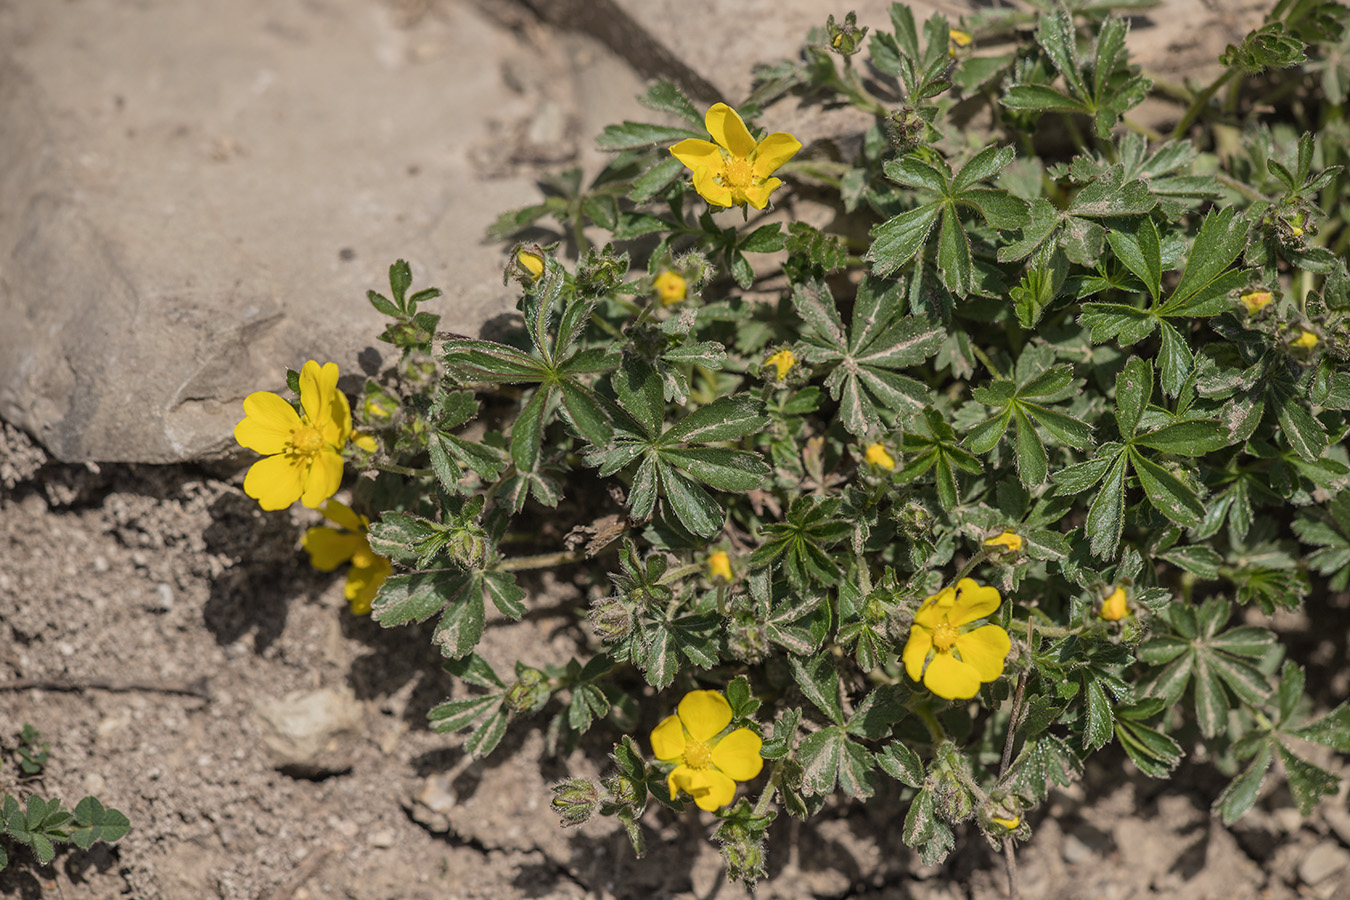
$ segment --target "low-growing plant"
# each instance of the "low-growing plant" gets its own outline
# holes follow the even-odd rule
[[[1215,80],[1202,87],[1160,84],[1131,63],[1125,40],[1138,0],[1110,0],[918,20],[899,3],[885,25],[830,18],[797,58],[763,68],[750,98],[700,111],[674,85],[659,81],[641,99],[663,122],[612,124],[598,138],[613,159],[588,183],[577,169],[546,178],[544,202],[502,215],[492,234],[505,241],[556,221],[559,238],[514,243],[505,275],[520,287],[521,326],[492,340],[444,333],[404,262],[391,266],[389,296],[370,292],[398,364],[362,388],[352,415],[331,363],[290,374],[298,405],[263,392],[246,399],[238,440],[264,454],[244,483],[265,508],[321,504],[338,489],[342,456],[359,473],[352,509],[328,501],[326,526],[305,539],[317,567],[353,560],[347,598],[385,627],[437,618],[432,638],[464,689],[429,713],[435,730],[462,734],[468,754],[490,755],[510,726],[544,712],[550,747],[561,752],[594,728],[619,738],[608,778],[559,783],[552,802],[566,825],[613,815],[642,850],[639,821],[650,802],[712,811],[730,876],[752,883],[765,872],[764,836],[779,811],[805,819],[838,797],[884,801],[905,812],[901,838],[931,864],[947,856],[964,821],[1010,855],[1050,790],[1080,777],[1086,756],[1116,742],[1144,775],[1164,779],[1194,749],[1233,780],[1214,805],[1226,823],[1251,808],[1277,757],[1301,813],[1337,789],[1337,777],[1308,759],[1307,741],[1350,753],[1350,705],[1314,715],[1300,666],[1269,628],[1269,616],[1350,585],[1350,469],[1344,444],[1350,395],[1345,6],[1325,0],[1280,0],[1261,27],[1224,53]],[[566,567],[589,575],[590,602],[575,605],[577,657],[563,667],[523,660],[501,673],[474,651],[487,626],[527,612],[522,570]],[[804,148],[792,135],[753,127],[766,108],[790,98],[816,115],[849,104],[874,117],[864,132]],[[1150,93],[1178,102],[1169,135],[1130,117]],[[798,196],[832,207],[836,224],[822,229],[795,217]]]
[[[73,810],[65,808],[58,798],[47,799],[33,792],[23,798],[0,791],[0,871],[10,864],[9,845],[15,843],[28,846],[39,865],[47,866],[55,857],[57,843],[73,843],[81,849],[89,849],[97,841],[113,843],[121,839],[130,829],[129,819],[118,810],[106,807],[94,796],[85,796]],[[23,776],[32,779],[40,776],[49,759],[50,746],[33,725],[24,724],[15,751]]]

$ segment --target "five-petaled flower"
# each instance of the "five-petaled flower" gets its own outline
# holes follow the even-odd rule
[[[344,471],[341,453],[351,432],[351,414],[346,396],[337,389],[338,367],[333,362],[321,366],[312,360],[305,363],[298,378],[302,413],[277,394],[260,391],[249,395],[243,402],[245,418],[236,425],[233,435],[238,443],[265,456],[253,465],[245,477],[244,492],[258,501],[263,510],[282,510],[298,500],[313,509],[337,492]]]
[[[687,280],[677,272],[668,269],[663,271],[653,280],[653,288],[663,305],[671,305],[685,299],[687,295]]]
[[[320,571],[332,571],[345,562],[351,562],[344,593],[352,613],[359,616],[370,613],[372,601],[391,571],[391,564],[388,559],[373,552],[368,541],[369,520],[336,500],[329,500],[323,510],[324,517],[340,526],[341,530],[325,526],[319,526],[308,529],[302,539],[302,547],[309,553],[311,564]]]
[[[690,795],[701,809],[712,811],[731,803],[735,797],[736,783],[753,779],[762,769],[762,739],[748,728],[738,728],[723,735],[733,719],[731,707],[721,693],[711,690],[697,690],[689,693],[678,703],[677,714],[669,716],[656,726],[650,737],[653,753],[659,761],[676,764],[668,777],[668,788],[672,799],[681,791]]]
[[[895,460],[881,443],[873,443],[866,448],[865,455],[866,462],[875,467],[886,470],[894,470],[896,464]]]
[[[710,108],[705,117],[705,126],[716,143],[692,138],[681,141],[670,148],[671,154],[693,172],[693,184],[698,193],[710,204],[725,207],[749,204],[757,209],[765,208],[773,191],[781,185],[781,180],[770,175],[800,150],[802,144],[788,133],[775,132],[756,142],[735,110],[723,103],[717,103]]]
[[[965,632],[962,628],[993,613],[1001,603],[1001,597],[995,587],[978,585],[973,579],[963,578],[953,587],[947,587],[927,598],[917,612],[902,657],[908,676],[915,681],[920,681],[936,695],[949,699],[969,699],[974,697],[982,683],[995,681],[1002,675],[1005,660],[1012,646],[1006,630],[991,623]]]

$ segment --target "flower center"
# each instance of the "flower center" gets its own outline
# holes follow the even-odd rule
[[[711,749],[706,742],[693,742],[687,746],[684,755],[684,764],[693,769],[704,769],[709,767],[711,763]]]
[[[723,171],[721,177],[722,184],[736,193],[743,192],[754,185],[755,179],[753,164],[747,159],[736,157],[726,157],[723,161]]]
[[[321,430],[316,425],[305,425],[295,431],[291,437],[291,444],[295,453],[305,456],[312,456],[318,453],[326,444]]]
[[[955,645],[960,633],[956,626],[945,622],[938,625],[934,630],[932,636],[932,642],[935,649],[939,652],[945,653],[950,652]]]

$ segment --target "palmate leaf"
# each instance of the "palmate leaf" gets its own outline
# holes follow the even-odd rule
[[[1029,488],[1044,483],[1048,474],[1048,457],[1044,444],[1033,423],[1040,424],[1060,442],[1077,449],[1084,449],[1088,442],[1092,426],[1068,414],[1042,405],[1045,399],[1053,400],[1073,382],[1072,366],[1063,365],[1035,375],[1013,389],[1012,382],[999,382],[975,392],[975,400],[996,408],[994,415],[968,432],[964,442],[974,453],[989,453],[997,446],[1010,422],[1015,423],[1015,457],[1020,481]]]
[[[1125,43],[1129,23],[1122,19],[1108,18],[1101,26],[1091,66],[1085,66],[1077,53],[1077,35],[1072,15],[1062,7],[1040,17],[1036,40],[1063,78],[1066,90],[1062,92],[1043,84],[1016,83],[1009,87],[1001,101],[1008,109],[1078,113],[1092,117],[1098,138],[1108,139],[1112,129],[1127,111],[1142,102],[1152,85],[1151,81],[1137,74],[1139,68],[1128,64]]]
[[[1329,578],[1328,586],[1333,590],[1345,590],[1350,584],[1350,491],[1341,491],[1323,508],[1301,509],[1292,525],[1301,542],[1321,548],[1306,557],[1309,567]]]
[[[1014,159],[1012,147],[991,146],[981,151],[953,176],[942,160],[936,165],[914,155],[886,162],[883,170],[890,179],[911,189],[938,194],[937,198],[890,219],[873,229],[873,244],[866,257],[875,275],[886,276],[912,261],[926,243],[934,225],[941,219],[938,242],[937,263],[943,284],[952,294],[963,297],[973,292],[976,288],[970,241],[958,212],[962,207],[977,211],[991,228],[1005,230],[1021,227],[1029,221],[1027,202],[1001,189],[978,188],[973,185],[994,177]]]
[[[1048,200],[1041,198],[1034,201],[1029,210],[1029,221],[1023,228],[1019,239],[1009,242],[998,250],[998,259],[1005,262],[1023,259],[1045,245],[1061,250],[1070,261],[1086,266],[1094,266],[1099,262],[1108,232],[1099,220],[1146,215],[1157,206],[1158,201],[1143,180],[1126,178],[1123,165],[1114,165],[1091,177],[1078,191],[1066,210],[1059,210]],[[1076,168],[1071,168],[1071,174],[1077,174]]]
[[[932,470],[935,476],[938,499],[944,509],[954,509],[959,501],[959,488],[956,469],[979,475],[983,469],[978,459],[959,445],[954,431],[937,410],[930,407],[925,409],[922,417],[914,417],[912,427],[906,431],[901,443],[901,449],[908,459],[907,463],[895,473],[894,478],[900,484],[911,482]]]
[[[1242,626],[1219,632],[1230,616],[1231,605],[1223,598],[1211,598],[1196,608],[1174,603],[1165,612],[1173,633],[1151,637],[1140,646],[1138,656],[1141,661],[1160,668],[1141,686],[1145,695],[1159,698],[1173,706],[1191,685],[1197,725],[1206,737],[1216,737],[1226,728],[1233,695],[1241,702],[1253,705],[1261,704],[1269,694],[1269,681],[1252,661],[1263,656],[1275,638],[1269,631],[1252,626]]]
[[[524,612],[524,591],[516,585],[513,575],[506,572],[441,570],[392,576],[384,582],[372,604],[372,619],[385,627],[425,620],[438,613],[442,613],[432,639],[445,656],[458,659],[469,654],[481,639],[485,618],[485,599],[490,598],[501,614],[518,620]]]
[[[794,287],[793,304],[807,326],[803,336],[810,346],[809,359],[820,366],[832,368],[824,383],[839,404],[842,422],[850,432],[860,435],[880,427],[883,409],[896,413],[917,412],[929,402],[929,391],[922,383],[899,372],[924,361],[936,353],[946,335],[942,327],[928,318],[903,316],[903,283],[867,276],[859,287],[849,329],[845,329],[828,286],[822,281],[809,281]]]
[[[1079,321],[1090,328],[1093,343],[1114,339],[1128,347],[1162,328],[1162,350],[1159,356],[1162,388],[1170,396],[1177,396],[1191,371],[1194,361],[1184,334],[1168,319],[1177,319],[1184,329],[1187,319],[1215,316],[1231,308],[1230,295],[1248,283],[1248,270],[1231,268],[1247,244],[1248,223],[1229,207],[1208,214],[1189,254],[1179,284],[1164,301],[1161,297],[1162,248],[1154,222],[1146,218],[1135,233],[1112,231],[1107,236],[1116,259],[1142,282],[1152,301],[1143,309],[1121,303],[1095,302],[1084,303]]]

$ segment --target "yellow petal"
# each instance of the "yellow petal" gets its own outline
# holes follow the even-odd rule
[[[692,796],[699,808],[709,811],[713,811],[732,802],[735,796],[735,782],[728,776],[714,769],[704,769],[698,770],[680,767],[685,772],[678,778],[672,777],[682,790]]]
[[[717,103],[710,108],[705,117],[705,126],[718,145],[726,149],[735,157],[747,159],[755,152],[756,145],[741,117],[730,107],[724,103]]]
[[[730,706],[721,693],[713,690],[690,691],[680,702],[677,709],[679,718],[694,741],[706,742],[723,730],[731,722],[732,714]]]
[[[871,465],[887,470],[893,470],[895,467],[895,460],[881,443],[873,443],[865,450],[865,460]]]
[[[717,145],[707,141],[692,138],[680,141],[670,148],[670,153],[683,164],[693,170],[721,167],[721,152]]]
[[[694,171],[693,180],[695,189],[708,203],[719,206],[728,207],[735,205],[735,196],[730,189],[717,182],[714,169],[701,168]]]
[[[391,572],[391,563],[387,559],[377,556],[371,566],[354,566],[350,569],[344,592],[349,604],[350,611],[355,615],[365,615],[370,612],[373,600],[380,588]]]
[[[280,454],[261,459],[251,467],[245,477],[244,490],[247,495],[259,501],[261,508],[268,511],[284,509],[299,499],[303,491],[301,467],[294,464],[291,456]]]
[[[956,592],[955,588],[945,587],[938,594],[928,597],[915,615],[914,623],[931,630],[946,622],[951,609],[955,602]]]
[[[990,624],[981,627],[960,636],[956,640],[955,646],[963,661],[974,667],[981,682],[991,682],[1002,676],[1006,658],[1011,648],[1010,638],[1006,631],[999,626]]]
[[[331,571],[350,559],[365,544],[365,540],[361,535],[349,532],[341,532],[326,526],[319,526],[307,530],[302,538],[302,547],[309,554],[311,566],[321,571]]]
[[[728,553],[720,550],[709,555],[707,562],[710,579],[720,579],[728,582],[734,579]]]
[[[532,277],[537,278],[542,275],[545,267],[544,259],[537,254],[521,249],[517,254],[517,260]]]
[[[1012,531],[1005,530],[997,536],[989,538],[984,541],[985,546],[997,548],[1004,547],[1013,552],[1021,551],[1023,542],[1021,537]]]
[[[761,756],[762,742],[760,737],[748,729],[742,728],[733,731],[717,743],[712,750],[712,762],[717,768],[736,781],[747,781],[757,776],[763,768],[763,760]]]
[[[324,517],[350,532],[363,532],[368,524],[364,517],[360,516],[349,507],[339,501],[329,500],[324,506],[322,512]]]
[[[341,449],[346,443],[351,431],[351,415],[349,402],[344,393],[335,390],[331,396],[329,402],[326,421],[321,426],[325,441],[337,449]]]
[[[309,424],[321,424],[327,420],[327,412],[332,394],[335,390],[338,373],[337,364],[329,363],[321,367],[316,361],[310,360],[303,365],[299,377],[299,390],[302,408]]]
[[[1123,588],[1117,586],[1111,594],[1105,599],[1098,614],[1101,619],[1108,621],[1118,621],[1130,614],[1127,595]]]
[[[1002,602],[998,590],[991,586],[981,586],[971,578],[963,578],[956,586],[954,601],[946,620],[952,625],[959,626],[973,622],[994,612]]]
[[[305,507],[316,508],[335,493],[340,487],[343,474],[343,461],[341,455],[332,449],[322,449],[315,455],[307,473],[303,477],[303,491],[300,499]]]
[[[939,654],[935,656],[925,672],[923,682],[928,689],[937,695],[949,699],[970,699],[978,692],[981,682],[974,666],[956,659],[949,654]]]
[[[651,733],[650,740],[654,756],[659,760],[667,762],[682,758],[686,744],[683,728],[678,715],[671,715],[658,724]]]
[[[763,184],[747,186],[744,190],[747,201],[757,209],[763,209],[768,205],[770,194],[782,184],[781,180],[776,178],[769,178]]]
[[[289,402],[274,393],[261,391],[250,394],[242,403],[246,418],[235,425],[234,436],[237,442],[243,446],[265,455],[279,454],[287,449],[293,432],[301,426],[301,419]]]
[[[777,132],[769,135],[760,142],[756,148],[754,171],[757,177],[766,178],[798,152],[802,146],[796,138],[787,133]]]
[[[688,777],[693,771],[686,766],[680,765],[675,768],[668,776],[667,783],[668,791],[672,800],[678,796],[684,785],[688,782]]]
[[[919,681],[922,675],[924,663],[932,646],[931,632],[919,624],[916,620],[902,654],[902,659],[907,673],[912,680]]]

